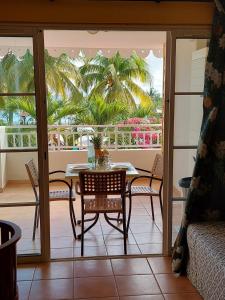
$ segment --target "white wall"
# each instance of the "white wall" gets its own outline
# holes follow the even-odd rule
[[[160,153],[162,151],[159,149],[146,149],[140,150],[135,149],[133,150],[110,150],[110,155],[113,162],[130,162],[137,167],[148,169],[150,170],[156,153]],[[29,153],[26,152],[22,153],[7,153],[7,180],[28,180],[27,171],[26,173],[25,164],[29,159],[34,158],[36,164],[37,166],[37,153],[33,152]],[[49,151],[49,171],[58,170],[65,170],[67,163],[83,163],[87,162],[87,152],[85,149],[80,151]]]

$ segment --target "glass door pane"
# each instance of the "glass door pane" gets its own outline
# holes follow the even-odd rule
[[[174,105],[174,122],[172,147],[173,149],[173,168],[172,177],[173,179],[171,183],[173,185],[171,198],[172,200],[172,236],[171,241],[174,242],[179,230],[185,204],[187,194],[187,190],[182,188],[179,181],[183,178],[191,177],[193,171],[196,152],[200,131],[203,113],[202,106],[202,102],[204,82],[205,63],[208,51],[208,40],[204,38],[176,38],[174,42],[174,50],[176,54],[175,59],[174,74],[175,81],[173,90],[174,92],[172,96]]]
[[[0,37],[0,219],[11,221],[19,225],[22,230],[22,237],[18,244],[17,250],[18,254],[41,254],[40,239],[40,230],[39,213],[36,214],[35,239],[33,234],[34,230],[34,225],[35,211],[38,212],[39,205],[38,166],[38,147],[36,117],[36,101],[34,71],[33,44],[33,37]],[[32,171],[29,176],[28,171],[25,165],[31,159],[36,167],[37,175]],[[32,179],[35,180],[32,187]]]
[[[202,92],[204,85],[204,79],[205,61],[207,56],[208,48],[208,39],[197,39],[191,38],[193,39],[176,39],[176,49],[175,82],[175,92],[181,92],[179,93],[188,92],[192,93],[195,92]]]

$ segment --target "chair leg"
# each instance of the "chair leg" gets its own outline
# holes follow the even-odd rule
[[[84,254],[84,214],[82,210],[81,223],[81,256],[85,255]]]
[[[33,230],[33,234],[32,239],[34,242],[35,238],[37,225],[38,210],[38,206],[36,206],[35,209],[34,219]]]
[[[74,220],[75,215],[72,201],[70,199],[69,204],[69,208],[71,223],[74,237],[76,240],[76,233],[75,224],[76,224]]]
[[[151,208],[152,213],[152,217],[153,221],[155,221],[154,210],[153,204],[153,200],[152,196],[150,196]]]
[[[38,205],[37,209],[37,213],[36,224],[36,228],[40,227],[39,226],[40,214],[40,209]]]
[[[120,214],[119,212],[116,218],[114,217],[108,217],[107,216],[108,220],[117,221],[118,223],[122,222],[122,218],[120,218]]]
[[[126,230],[127,228],[127,236],[128,234],[129,228],[131,216],[132,204],[132,197],[130,193],[129,196],[129,208],[128,215],[127,226]]]
[[[163,219],[163,211],[162,200],[161,193],[159,196],[160,203],[161,213]]]
[[[126,220],[126,209],[125,204],[125,200],[124,198],[123,213],[123,230],[124,246],[124,254],[127,254],[127,241],[126,238],[127,240],[127,235]]]
[[[109,221],[113,218],[109,218],[107,215],[107,213],[104,213],[104,216],[107,223],[115,229],[120,232],[123,233],[123,229],[122,231],[119,227],[116,226],[112,223]],[[123,223],[123,218],[122,221]]]
[[[72,212],[74,224],[76,227],[77,223],[75,213],[73,205],[73,201],[72,203]]]
[[[99,218],[99,214],[97,212],[95,219],[94,218],[95,221],[88,227],[83,231],[83,235],[84,234],[92,228],[97,222]],[[77,237],[77,239],[81,239],[81,235],[80,233]],[[86,221],[86,219],[84,219],[84,224]],[[82,220],[81,223],[82,225]]]
[[[77,223],[74,210],[73,205],[73,201],[72,204],[72,212],[73,216],[74,224],[77,225]],[[71,196],[72,194],[73,184],[73,180],[71,178]]]
[[[97,214],[95,214],[95,217],[87,219],[84,220],[84,222],[88,222],[96,220],[97,216]],[[81,220],[78,220],[77,223],[79,225],[83,222]]]

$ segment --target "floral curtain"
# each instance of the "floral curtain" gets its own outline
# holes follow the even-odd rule
[[[206,64],[203,105],[203,117],[195,166],[191,183],[185,211],[179,233],[174,246],[172,267],[174,272],[182,274],[186,272],[186,265],[188,260],[187,233],[188,224],[196,222],[207,221],[216,221],[225,220],[225,0],[215,0],[216,6],[213,23],[211,41],[210,39],[209,50]]]

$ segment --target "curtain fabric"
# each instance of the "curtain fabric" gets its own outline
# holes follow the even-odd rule
[[[207,59],[205,71],[204,96],[203,99],[203,117],[197,153],[196,156],[196,161],[185,210],[183,217],[181,226],[176,240],[174,246],[172,266],[174,272],[182,274],[185,273],[188,259],[187,235],[187,228],[190,223],[205,221],[216,221],[225,220],[225,0],[215,0],[216,8],[213,21],[212,32]]]

